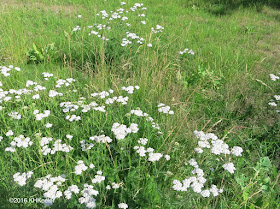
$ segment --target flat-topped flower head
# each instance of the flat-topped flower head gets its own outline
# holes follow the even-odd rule
[[[231,151],[232,154],[236,156],[242,156],[243,149],[242,148],[238,146],[234,146]]]
[[[88,168],[88,165],[87,167],[81,159],[80,161],[78,161],[76,166],[75,167],[75,174],[77,175],[81,175],[84,170],[85,172]]]
[[[26,185],[26,183],[27,179],[31,178],[32,174],[33,176],[33,171],[28,171],[27,173],[23,173],[21,174],[18,172],[13,175],[14,180],[18,185],[22,186]]]
[[[14,135],[14,132],[11,130],[9,130],[6,134],[6,136],[10,136]]]
[[[125,203],[119,203],[118,206],[118,208],[123,209],[127,209],[128,207],[129,206]]]
[[[235,168],[233,163],[228,163],[226,164],[225,165],[224,163],[223,168],[229,172],[229,173],[233,174],[236,169],[237,168]]]

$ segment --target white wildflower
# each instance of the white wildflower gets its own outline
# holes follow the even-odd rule
[[[242,154],[240,154],[244,151],[243,150],[242,148],[238,146],[234,146],[231,151],[232,154],[236,156],[242,156]]]
[[[118,208],[125,209],[129,208],[127,207],[129,206],[125,203],[119,203],[118,206]]]
[[[222,167],[230,173],[233,174],[236,169],[237,168],[235,168],[233,163],[226,163],[228,164],[224,164]]]
[[[40,97],[40,95],[38,94],[34,95],[33,94],[32,99],[39,99]]]
[[[14,135],[14,132],[11,130],[9,130],[6,134],[6,136],[10,136]]]
[[[149,153],[149,157],[148,160],[152,162],[159,161],[160,159],[163,155],[160,153]]]

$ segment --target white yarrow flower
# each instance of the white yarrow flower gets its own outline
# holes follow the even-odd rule
[[[119,203],[118,206],[118,208],[125,209],[129,208],[127,207],[129,206],[125,203]]]
[[[230,173],[233,174],[236,169],[237,168],[235,168],[233,163],[226,163],[228,164],[224,164],[222,167]]]
[[[45,124],[46,129],[47,128],[50,128],[54,125],[50,123],[46,123],[48,124]]]
[[[32,99],[39,99],[40,97],[40,95],[38,94],[34,95],[33,94]]]
[[[242,154],[240,154],[244,151],[243,150],[242,148],[238,146],[234,146],[231,151],[232,154],[236,156],[242,156]]]
[[[6,134],[6,136],[10,136],[14,135],[14,132],[11,130],[9,130]]]

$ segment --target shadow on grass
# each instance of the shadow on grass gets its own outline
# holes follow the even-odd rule
[[[217,15],[227,15],[232,13],[240,8],[254,8],[258,11],[261,11],[264,6],[268,6],[269,7],[280,11],[280,0],[201,0],[193,0],[190,4],[196,5],[199,7],[203,7],[211,13]]]

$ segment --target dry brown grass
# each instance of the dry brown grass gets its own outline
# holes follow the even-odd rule
[[[52,4],[54,5],[48,5],[44,3],[40,2],[33,2],[29,1],[25,2],[18,0],[1,0],[1,5],[0,9],[4,11],[8,9],[6,8],[27,8],[41,10],[51,11],[57,14],[61,12],[65,14],[70,14],[74,12],[75,13],[79,7],[78,6],[68,5],[58,5]]]

